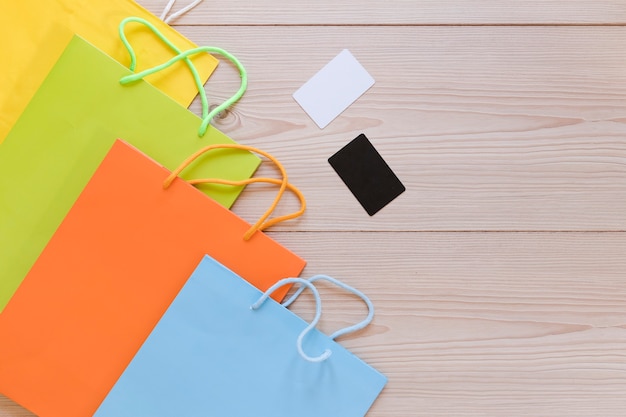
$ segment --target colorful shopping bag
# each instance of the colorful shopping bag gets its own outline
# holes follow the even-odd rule
[[[206,147],[208,154],[199,152],[172,173],[126,143],[117,140],[112,148],[0,316],[0,340],[10,343],[0,343],[0,392],[42,417],[60,416],[68,417],[92,415],[165,311],[205,253],[210,254],[259,288],[266,289],[283,277],[299,275],[305,264],[303,260],[260,231],[278,219],[250,225],[182,179],[173,175],[197,158],[203,158],[198,163],[215,163],[221,156],[216,146]],[[287,184],[287,177],[283,176],[280,189],[295,188]]]
[[[184,50],[196,47],[192,42],[132,0],[21,0],[3,2],[0,14],[0,59],[3,63],[2,74],[0,78],[0,143],[4,140],[9,131],[63,51],[65,46],[76,33],[120,62],[126,65],[129,61],[128,53],[119,42],[118,27],[121,20],[129,16],[137,16],[148,20],[167,36],[178,49]],[[197,92],[193,79],[189,75],[189,70],[183,62],[148,79],[151,83],[185,107],[189,105]],[[134,25],[128,29],[128,34],[141,57],[139,64],[141,68],[148,68],[165,61],[176,53],[167,45],[160,42],[145,25]],[[204,82],[214,70],[218,62],[207,54],[193,58]]]
[[[121,85],[120,78],[137,75],[79,37],[74,37],[0,148],[0,312],[2,310],[64,217],[116,138],[122,137],[170,169],[191,153],[211,143],[234,143],[231,139],[212,126],[203,137],[198,138],[199,127],[205,122],[143,80]],[[226,151],[211,164],[199,164],[190,168],[186,175],[196,177],[249,178],[261,162],[254,154]],[[241,187],[218,186],[203,189],[213,198],[229,208],[241,192]]]
[[[316,330],[283,306],[271,300],[265,301],[261,292],[209,256],[205,256],[94,415],[98,417],[245,416],[353,417],[365,415],[386,384],[386,378],[329,337]],[[318,301],[318,314],[312,325],[319,319],[319,296],[314,287],[310,287]],[[310,286],[308,281],[293,279],[282,282],[302,282]]]

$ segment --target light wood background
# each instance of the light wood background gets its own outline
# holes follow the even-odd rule
[[[309,209],[301,219],[275,227],[270,235],[309,261],[304,274],[328,273],[366,292],[377,310],[373,324],[361,333],[341,339],[342,344],[389,377],[389,383],[367,416],[564,416],[626,417],[626,0],[413,0],[309,1],[230,0],[204,3],[175,22],[179,30],[197,43],[219,46],[237,54],[250,72],[249,92],[215,124],[237,141],[271,151],[285,164],[291,179],[306,195]],[[375,86],[324,130],[318,129],[290,95],[343,48],[348,48],[375,78]],[[365,133],[406,186],[406,192],[372,218],[367,215],[327,163],[327,158],[360,133]],[[359,301],[321,283],[325,306],[322,330],[329,331],[360,320],[365,312]],[[255,185],[245,192],[233,210],[251,221],[263,211],[276,190]],[[236,71],[224,63],[206,85],[213,104],[221,101],[236,89]],[[0,416],[24,417],[32,414],[0,396]],[[293,309],[308,319],[312,314],[310,299],[305,298]],[[140,0],[149,9],[159,15],[166,0]],[[279,212],[295,209],[294,198],[286,198]],[[272,168],[263,166],[260,174],[273,174]]]

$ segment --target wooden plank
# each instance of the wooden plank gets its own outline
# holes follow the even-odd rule
[[[18,405],[9,399],[4,396],[5,395],[0,394],[0,417],[36,417],[36,416]]]
[[[184,33],[201,44],[219,45],[238,55],[249,70],[249,90],[239,104],[215,125],[240,142],[272,151],[286,164],[292,181],[304,191],[310,205],[304,219],[281,230],[625,230],[626,220],[626,51],[623,47],[626,31],[623,27],[265,27],[181,27]],[[375,86],[323,131],[317,128],[290,95],[342,48],[349,48],[376,80]],[[365,132],[406,186],[408,191],[371,219],[351,195],[325,160],[360,132]],[[213,104],[227,98],[237,87],[235,70],[224,63],[206,86]],[[250,220],[260,214],[263,193],[248,193],[236,203],[235,210]]]
[[[273,233],[275,238],[309,261],[303,276],[321,273],[332,275],[358,288],[370,296],[376,308],[374,323],[360,333],[339,339],[343,345],[389,377],[389,384],[367,417],[398,416],[585,416],[621,417],[626,406],[626,296],[625,271],[626,233],[482,233],[314,232],[310,233]],[[359,301],[328,285],[320,284],[324,307],[321,329],[329,332],[361,320],[366,311]],[[4,398],[0,400],[0,416],[25,417],[31,415]],[[312,302],[306,292],[292,309],[305,318],[312,318]]]
[[[378,310],[373,326],[340,342],[391,378],[388,386],[368,416],[623,416],[625,408],[626,368],[626,291],[623,280],[626,233],[509,233],[500,231],[623,231],[626,218],[625,144],[626,27],[626,11],[623,1],[546,0],[491,2],[486,0],[420,1],[338,3],[297,0],[273,4],[254,0],[245,3],[206,3],[177,21],[180,30],[198,43],[222,46],[237,54],[250,71],[250,89],[242,101],[215,124],[236,140],[272,151],[287,165],[291,181],[303,189],[310,205],[304,218],[275,228],[270,234],[309,261],[305,274],[329,273],[370,294]],[[376,78],[378,84],[329,127],[319,131],[291,98],[291,93],[339,51],[347,46]],[[358,133],[366,132],[409,190],[377,215],[368,218],[326,163],[326,158]],[[321,326],[327,332],[359,320],[364,311],[357,301],[323,285],[325,313]],[[249,189],[234,210],[253,221],[276,191],[268,186],[266,191]],[[232,69],[223,64],[207,86],[212,102],[224,98],[237,87]],[[31,417],[30,413],[0,395],[0,417]],[[307,295],[293,309],[307,318],[313,313]],[[158,14],[166,0],[140,0]],[[289,196],[280,211],[293,210],[296,201]],[[544,25],[608,25],[603,27],[548,27]],[[493,233],[447,233],[453,231],[497,231]],[[259,174],[276,174],[266,165]],[[445,231],[437,233],[411,233],[430,230]]]
[[[626,286],[623,279],[626,262],[623,258],[626,242],[624,234],[536,233],[360,233],[278,233],[275,237],[310,261],[304,276],[319,273],[331,274],[360,289],[370,296],[376,307],[375,324],[357,336],[345,338],[342,343],[366,361],[389,376],[390,383],[368,416],[529,416],[622,416],[626,405],[623,393],[626,385]],[[360,320],[365,311],[357,300],[321,284],[324,306],[322,328],[329,332]],[[312,317],[312,310],[304,303],[295,307],[303,317]]]
[[[205,1],[199,5],[191,12],[177,20],[176,24],[217,25],[350,25],[361,24],[370,25],[393,24],[397,25],[430,24],[610,24],[622,24],[626,22],[626,9],[622,0],[570,0],[566,1],[552,0],[533,0],[525,1],[505,0],[496,2],[487,0],[450,0],[446,1],[428,0],[397,0],[391,1],[361,0],[357,2],[338,2],[330,0],[311,1],[305,0],[295,0],[271,2],[260,0],[249,0],[245,2],[230,1],[218,3]],[[162,0],[141,0],[140,3],[159,16],[168,1]],[[178,9],[189,3],[179,1]]]

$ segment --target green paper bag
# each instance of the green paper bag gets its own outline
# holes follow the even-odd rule
[[[212,143],[234,143],[231,139],[212,126],[202,138],[197,134],[201,119],[143,80],[127,85],[120,85],[120,79],[132,72],[78,36],[74,36],[0,147],[0,312],[7,303],[53,234],[116,139],[122,138],[171,170],[197,150]],[[185,178],[212,178],[245,179],[253,175],[261,160],[256,155],[234,150],[221,150],[210,156],[210,160],[192,166],[185,173]],[[222,205],[230,207],[241,191],[241,187],[208,186],[200,189]]]
[[[195,44],[133,0],[1,0],[0,5],[0,54],[2,65],[0,80],[0,143],[2,142],[75,33],[82,37],[123,64],[129,63],[128,53],[119,41],[117,24],[128,16],[136,16],[145,19],[153,25],[181,50],[196,48]],[[188,106],[197,94],[195,84],[185,63],[181,62],[147,79],[150,83],[183,105]],[[141,70],[154,66],[172,57],[173,49],[157,39],[152,31],[144,26],[134,24],[126,30],[135,48],[141,55],[139,66]],[[203,82],[207,80],[217,64],[217,59],[208,55],[199,55],[191,58],[198,68]]]

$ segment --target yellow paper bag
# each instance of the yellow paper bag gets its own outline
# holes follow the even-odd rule
[[[127,67],[130,60],[126,50],[120,41],[118,26],[123,19],[132,16],[144,18],[154,25],[177,47],[182,50],[194,48],[195,44],[132,0],[20,0],[3,3],[0,10],[0,60],[3,64],[0,73],[0,142],[2,142],[74,34],[77,34]],[[197,94],[197,89],[190,71],[183,61],[150,77],[146,80],[184,106],[188,106]],[[149,68],[166,61],[177,54],[164,44],[144,25],[137,24],[127,26],[126,33],[140,59],[138,69]],[[206,53],[192,58],[204,83],[217,65],[217,60]]]

